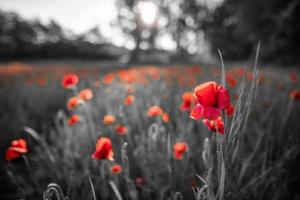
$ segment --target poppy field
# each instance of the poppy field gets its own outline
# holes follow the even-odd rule
[[[123,68],[113,68],[61,66],[32,66],[19,63],[11,63],[0,67],[1,121],[1,199],[56,199],[67,200],[86,199],[97,200],[104,199],[131,200],[148,199],[173,200],[194,199],[198,200],[247,199],[299,199],[297,184],[300,180],[298,171],[300,118],[300,74],[295,68],[291,69],[268,67],[247,64],[226,66],[214,65],[130,66]]]

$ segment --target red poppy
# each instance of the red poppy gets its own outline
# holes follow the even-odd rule
[[[103,119],[103,124],[105,125],[109,125],[113,124],[116,120],[114,116],[112,115],[105,115]]]
[[[115,78],[114,74],[109,73],[105,75],[103,79],[104,84],[110,85],[108,84],[111,84],[114,80]]]
[[[203,119],[203,123],[207,126],[208,126],[209,130],[220,133],[220,134],[224,134],[224,123],[221,117],[219,117],[215,120]]]
[[[94,153],[93,153],[91,157],[95,159],[96,159],[103,160],[101,159],[113,160],[113,157],[114,153],[112,147],[112,143],[110,139],[105,137],[100,137],[102,138],[99,138],[96,145],[96,149]]]
[[[149,108],[147,113],[148,117],[155,117],[163,115],[164,113],[161,107],[157,106],[153,106]]]
[[[80,116],[75,114],[71,116],[68,120],[68,125],[70,126],[74,125],[80,120]]]
[[[292,72],[289,77],[292,83],[297,83],[298,79],[297,74],[293,72]]]
[[[123,125],[118,125],[117,127],[116,125],[116,130],[119,135],[125,135],[128,131],[127,127]]]
[[[230,88],[234,88],[237,84],[237,80],[231,75],[230,74],[226,75],[226,81]]]
[[[173,155],[174,159],[181,160],[183,159],[183,155],[188,149],[188,147],[186,143],[182,142],[179,142],[173,145]]]
[[[211,81],[212,82],[207,82],[200,85],[195,88],[194,95],[197,99],[197,103],[191,112],[190,117],[196,120],[198,120],[202,118],[209,119],[216,119],[220,116],[221,112],[220,113],[221,109],[227,109],[230,105],[230,95],[228,90],[223,86]]]
[[[82,90],[79,92],[79,97],[80,99],[85,101],[89,100],[93,98],[93,93],[91,89],[87,88]]]
[[[168,114],[166,113],[165,112],[162,116],[162,118],[163,122],[168,123],[170,120],[170,118]]]
[[[14,140],[11,142],[11,146],[7,149],[5,157],[6,161],[9,161],[18,158],[23,154],[28,153],[27,144],[26,140],[22,139]]]
[[[81,103],[80,99],[77,97],[71,97],[67,103],[67,108],[68,110],[72,110],[76,107]]]
[[[78,84],[79,80],[79,77],[75,74],[66,74],[66,76],[65,74],[61,83],[64,88],[70,89],[74,87]]]
[[[192,92],[185,92],[182,96],[182,101],[183,101],[179,108],[182,111],[190,110],[192,105],[195,101],[195,100],[194,96]]]
[[[121,165],[117,164],[115,166],[114,164],[111,168],[111,172],[117,174],[121,173],[122,172],[122,168]]]
[[[130,95],[126,97],[123,102],[125,106],[126,105],[127,106],[132,105],[135,99],[133,95]]]
[[[299,101],[300,99],[300,90],[295,89],[291,91],[290,90],[289,97],[291,100],[295,100]]]
[[[228,115],[229,117],[233,116],[234,112],[234,107],[231,103],[230,105],[226,110],[227,117]]]

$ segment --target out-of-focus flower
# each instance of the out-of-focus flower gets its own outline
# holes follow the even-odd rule
[[[74,87],[78,84],[79,80],[79,77],[75,74],[68,74],[64,75],[64,76],[61,83],[64,88],[69,89],[70,89]]]
[[[293,73],[290,73],[289,78],[292,83],[297,83],[298,82],[298,78],[296,73],[295,72],[291,72]]]
[[[295,89],[291,91],[290,90],[289,97],[291,100],[299,101],[300,99],[300,90]]]
[[[91,89],[87,88],[82,90],[78,93],[80,94],[78,95],[81,100],[87,101],[93,98],[93,93]]]
[[[133,104],[135,99],[133,95],[128,95],[124,100],[124,102],[123,100],[124,105],[128,106]]]
[[[209,128],[209,130],[220,133],[220,134],[224,134],[224,123],[221,117],[219,117],[215,120],[203,119],[203,123]]]
[[[103,124],[105,125],[109,125],[113,124],[116,120],[114,116],[112,115],[105,115],[103,119]]]
[[[104,159],[111,160],[112,162],[114,153],[112,147],[112,143],[110,139],[106,137],[102,137],[100,138],[99,138],[96,145],[96,149],[94,153],[93,153],[91,157],[95,159],[103,160]]]
[[[7,149],[5,157],[6,161],[10,161],[14,159],[18,158],[23,154],[27,153],[28,152],[27,145],[27,141],[21,138],[20,139],[14,140],[11,142],[11,146]]]
[[[67,104],[67,108],[68,110],[72,110],[76,107],[81,103],[81,100],[77,97],[72,97],[68,100]]]
[[[163,122],[168,123],[170,122],[170,118],[168,114],[166,113],[165,112],[162,116],[162,118]]]
[[[105,75],[103,79],[103,83],[108,85],[112,83],[114,81],[115,77],[115,75],[110,73],[109,73]]]
[[[230,88],[234,88],[237,84],[237,81],[232,75],[228,74],[226,76],[226,81]]]
[[[200,85],[195,88],[194,95],[197,99],[197,103],[191,112],[190,117],[196,120],[198,120],[202,118],[209,119],[216,119],[220,116],[221,112],[220,113],[221,109],[227,109],[230,105],[230,96],[229,92],[224,86],[216,84],[218,83],[212,81],[208,82],[207,82]]]
[[[181,160],[183,159],[183,155],[186,151],[187,153],[188,148],[187,144],[183,142],[177,142],[179,143],[175,143],[173,146],[173,155],[174,159]]]
[[[126,126],[122,125],[117,125],[115,129],[116,129],[116,131],[119,135],[123,135],[127,134],[128,130]]]
[[[231,103],[230,105],[226,110],[227,117],[228,115],[229,117],[233,116],[234,112],[234,107]]]
[[[80,117],[81,116],[74,114],[73,114],[68,120],[68,125],[70,126],[75,125],[78,121],[79,123]]]
[[[192,106],[192,105],[195,101],[195,98],[192,92],[185,92],[182,96],[182,101],[183,101],[179,108],[182,111],[190,110]]]
[[[155,117],[163,115],[164,113],[161,107],[157,106],[152,106],[148,109],[147,116],[150,117]]]
[[[122,172],[122,168],[121,165],[117,164],[113,165],[111,168],[111,172],[115,174],[118,174]]]
[[[141,177],[137,177],[136,176],[135,181],[136,186],[140,187],[144,185],[145,183],[145,179]]]

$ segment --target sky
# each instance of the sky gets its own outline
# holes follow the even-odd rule
[[[115,31],[113,29],[109,24],[116,19],[117,15],[117,11],[115,5],[115,0],[0,0],[0,9],[6,11],[14,11],[26,19],[33,19],[37,18],[46,23],[52,18],[64,27],[73,31],[76,33],[81,33],[97,25],[101,27],[101,31],[103,35],[107,37],[112,35]]]

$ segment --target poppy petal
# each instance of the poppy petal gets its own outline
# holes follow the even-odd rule
[[[219,86],[218,89],[218,108],[223,109],[227,109],[230,105],[230,95],[228,90],[223,86]]]
[[[220,109],[211,107],[204,107],[203,112],[203,117],[206,119],[214,120],[218,118],[221,114]]]
[[[197,104],[192,110],[190,114],[190,118],[197,120],[198,120],[204,117],[204,108],[201,104]]]

